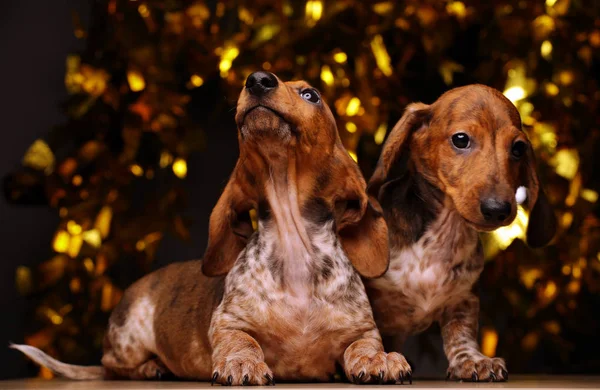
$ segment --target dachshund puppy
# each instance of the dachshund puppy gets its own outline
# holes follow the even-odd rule
[[[515,106],[498,91],[482,85],[473,85],[450,90],[431,105],[418,103],[409,105],[403,116],[390,133],[368,187],[368,191],[380,201],[389,230],[391,257],[389,271],[380,279],[365,281],[378,327],[384,336],[393,335],[392,343],[396,346],[401,344],[407,336],[425,330],[435,321],[440,323],[445,353],[449,361],[448,378],[457,379],[502,381],[508,378],[505,362],[500,358],[491,359],[481,354],[477,342],[479,299],[473,292],[473,287],[483,269],[484,259],[477,232],[492,231],[513,221],[526,189],[529,196],[525,205],[530,211],[527,241],[531,247],[542,247],[552,239],[556,228],[555,217],[538,179],[532,147],[521,127],[520,116]]]
[[[342,146],[332,113],[315,89],[302,81],[284,83],[271,73],[257,72],[250,75],[238,101],[236,118],[240,151],[240,157],[228,182],[210,217],[208,246],[203,260],[171,265],[146,276],[128,289],[110,319],[101,367],[81,367],[62,364],[29,346],[14,346],[37,362],[68,378],[85,379],[111,376],[145,379],[171,373],[180,378],[211,381],[229,385],[271,385],[274,379],[301,381],[327,381],[340,365],[347,377],[357,383],[382,382],[410,379],[411,370],[404,357],[397,353],[385,354],[361,277],[378,277],[386,271],[389,260],[388,231],[378,203],[366,195],[366,184],[357,166]],[[253,209],[258,211],[258,229],[254,233],[249,213]]]

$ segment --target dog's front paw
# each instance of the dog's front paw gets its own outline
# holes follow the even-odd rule
[[[264,385],[274,385],[274,381],[273,374],[267,365],[264,361],[258,361],[254,359],[236,358],[219,360],[214,363],[213,368],[212,384],[218,383],[229,386]]]
[[[467,356],[463,359],[458,360],[449,366],[447,373],[447,378],[451,380],[460,380],[477,382],[480,381],[504,381],[508,380],[508,373],[506,369],[506,365],[504,360],[500,358],[490,358],[480,354],[474,354],[476,355]]]
[[[366,355],[345,357],[345,369],[347,377],[352,382],[357,384],[372,383],[393,383],[406,381],[412,384],[412,372],[410,366],[402,355],[395,352],[390,353],[378,352],[373,355]]]

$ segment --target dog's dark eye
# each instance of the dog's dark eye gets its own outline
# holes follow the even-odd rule
[[[526,148],[527,146],[525,142],[521,141],[516,141],[513,145],[511,149],[511,153],[514,158],[519,159],[525,154]]]
[[[452,142],[454,146],[460,149],[464,149],[469,147],[470,145],[470,139],[468,135],[464,133],[457,133],[452,136]]]
[[[320,97],[318,93],[315,90],[311,89],[306,89],[300,92],[300,94],[303,99],[312,103],[316,104],[320,102]]]

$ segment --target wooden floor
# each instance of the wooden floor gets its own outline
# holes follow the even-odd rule
[[[543,388],[547,389],[600,388],[600,376],[594,377],[521,376],[516,376],[509,381],[502,383],[465,383],[424,380],[415,380],[413,385],[404,385],[403,388],[434,389],[444,388],[459,389],[484,388],[498,388],[521,389]],[[188,382],[149,382],[127,381],[81,381],[53,380],[47,381],[36,379],[27,379],[24,380],[0,381],[0,389],[43,389],[47,390],[64,389],[75,389],[79,390],[88,389],[132,390],[143,389],[193,389],[210,388],[210,383]],[[331,384],[278,384],[275,388],[312,388],[335,389],[360,388],[358,386],[341,383]],[[388,385],[381,386],[365,386],[369,388],[395,388],[400,386]]]

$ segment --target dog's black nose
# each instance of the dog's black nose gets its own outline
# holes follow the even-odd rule
[[[248,91],[253,95],[260,97],[266,94],[270,91],[274,89],[278,86],[278,81],[276,77],[271,73],[262,71],[258,71],[253,73],[247,78],[245,86]]]
[[[512,209],[511,203],[507,202],[499,201],[492,198],[481,201],[480,206],[481,213],[483,214],[485,220],[489,222],[503,222],[510,216]]]

